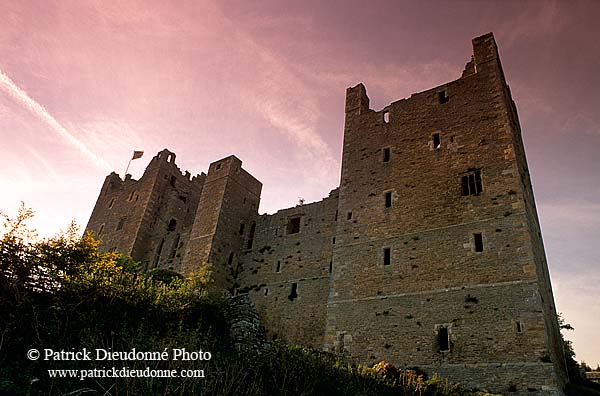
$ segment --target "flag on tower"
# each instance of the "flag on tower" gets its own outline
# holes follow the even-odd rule
[[[132,160],[140,158],[143,156],[144,151],[134,151],[133,153]]]

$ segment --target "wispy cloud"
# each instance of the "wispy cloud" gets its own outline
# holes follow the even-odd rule
[[[222,43],[231,49],[229,57],[234,58],[238,64],[248,65],[248,70],[253,70],[254,76],[244,84],[240,84],[239,89],[245,99],[245,105],[249,106],[297,147],[296,154],[300,157],[303,164],[303,176],[306,181],[321,186],[334,187],[335,177],[331,176],[339,170],[339,162],[333,155],[332,150],[317,129],[317,123],[321,115],[321,105],[313,87],[309,86],[309,81],[290,64],[284,57],[259,42],[250,34],[239,28],[216,8],[213,11],[213,16],[219,20],[219,26],[230,34],[228,43]]]
[[[88,147],[68,131],[40,104],[33,99],[22,89],[18,86],[0,69],[0,89],[8,95],[14,100],[32,113],[49,127],[91,160],[98,167],[105,171],[110,170],[111,166],[104,160],[88,149]]]
[[[509,47],[522,39],[529,39],[542,36],[546,36],[559,33],[564,28],[567,23],[566,19],[569,13],[564,10],[565,7],[572,7],[569,3],[553,0],[543,2],[543,7],[537,2],[525,3],[518,17],[512,19],[508,19],[498,28],[499,36],[504,37],[503,46]]]

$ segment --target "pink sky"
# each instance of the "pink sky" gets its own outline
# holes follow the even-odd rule
[[[133,149],[146,150],[143,158],[133,162],[129,172],[139,178],[152,155],[165,147],[177,153],[178,166],[195,174],[206,170],[209,163],[234,153],[246,169],[264,183],[260,213],[269,212],[295,205],[300,197],[308,202],[321,199],[339,184],[345,88],[364,82],[375,110],[393,101],[457,78],[471,55],[471,38],[493,30],[509,84],[518,108],[559,312],[577,329],[567,336],[574,341],[577,358],[595,367],[600,361],[600,258],[595,245],[600,234],[600,56],[600,2],[518,2],[278,1],[118,1],[4,1],[0,5],[0,187],[0,210],[13,214],[21,200],[38,212],[33,226],[45,237],[65,228],[72,218],[85,227],[105,175],[114,170],[122,175]]]

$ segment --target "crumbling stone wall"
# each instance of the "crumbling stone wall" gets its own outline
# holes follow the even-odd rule
[[[333,190],[328,197],[319,202],[297,206],[293,208],[282,210],[273,215],[262,215],[256,221],[255,241],[252,249],[245,250],[242,257],[243,267],[239,292],[249,293],[262,317],[270,338],[276,338],[321,349],[324,333],[326,309],[335,233],[335,221],[338,202],[337,190]]]
[[[140,180],[134,180],[128,173],[123,181],[115,172],[107,176],[92,214],[86,228],[101,240],[101,249],[108,251],[116,251],[132,257],[141,262],[145,272],[154,268],[166,268],[180,271],[182,256],[192,225],[206,175],[202,174],[192,177],[189,172],[182,173],[175,163],[175,154],[165,149],[157,154],[151,161]]]
[[[242,162],[233,155],[211,164],[204,185],[185,256],[183,266],[183,272],[189,273],[201,266],[210,264],[216,285],[232,292],[237,287],[240,270],[240,258],[243,250],[249,247],[251,235],[255,230],[255,220],[260,199],[262,184],[242,168]]]
[[[234,348],[243,353],[249,353],[254,356],[262,351],[266,341],[265,330],[261,322],[260,316],[253,303],[246,293],[235,296],[231,296],[227,301],[224,314],[226,318]]]
[[[119,251],[143,262],[146,270],[156,266],[172,268],[187,274],[211,264],[216,287],[252,299],[270,337],[342,353],[363,363],[390,362],[402,367],[417,367],[429,373],[438,373],[464,385],[518,395],[559,395],[567,378],[554,301],[516,109],[504,76],[493,36],[489,34],[473,39],[473,55],[459,79],[397,101],[378,111],[372,110],[363,84],[347,89],[341,185],[322,201],[281,210],[272,215],[257,215],[262,184],[242,168],[242,162],[233,155],[210,164],[208,172],[190,179],[176,168],[174,154],[165,149],[153,159],[141,180],[121,179],[114,173],[107,177],[87,228],[103,239],[102,249]]]
[[[431,373],[438,372],[469,385],[486,387],[496,392],[558,394],[564,382],[559,337],[547,273],[541,244],[537,242],[535,210],[527,207],[533,200],[529,180],[522,176],[525,162],[520,134],[511,122],[507,89],[493,36],[487,35],[473,40],[474,55],[460,79],[395,102],[380,111],[370,109],[366,90],[362,84],[347,90],[344,148],[339,203],[339,214],[351,213],[356,222],[338,222],[333,259],[334,267],[328,304],[325,348],[342,351],[364,362],[390,361],[401,366],[417,366]]]

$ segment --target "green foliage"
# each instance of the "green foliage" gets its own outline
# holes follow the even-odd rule
[[[99,242],[87,233],[81,238],[74,224],[57,237],[39,241],[23,226],[33,212],[22,206],[15,220],[5,217],[5,232],[0,239],[0,395],[120,394],[127,395],[246,395],[250,396],[325,395],[473,395],[436,377],[428,379],[413,371],[402,371],[385,362],[371,368],[350,363],[338,356],[305,348],[274,343],[262,346],[261,353],[244,354],[233,347],[223,299],[208,293],[212,268],[205,266],[187,279],[171,271],[154,271],[146,276],[138,273],[139,263],[115,253],[104,253],[98,250]],[[119,352],[137,351],[152,352],[184,348],[188,351],[208,351],[213,355],[210,361],[141,360],[96,362],[78,361],[27,360],[26,353],[31,348],[71,351],[104,349]],[[165,370],[203,369],[206,378],[95,378],[82,380],[71,378],[49,378],[48,369],[83,370],[109,368],[113,366],[144,370],[148,367]]]

